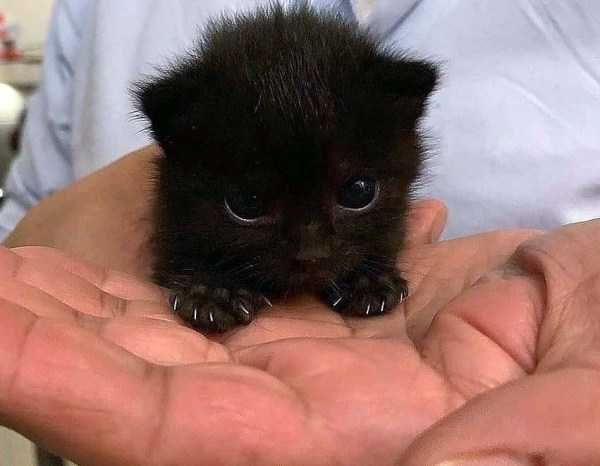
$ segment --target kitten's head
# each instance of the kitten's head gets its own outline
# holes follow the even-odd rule
[[[166,154],[160,163],[158,247],[186,270],[193,270],[198,260],[229,278],[234,286],[243,283],[275,294],[301,288],[318,288],[362,264],[367,267],[391,266],[403,241],[404,220],[410,188],[418,176],[423,159],[414,129],[436,81],[436,69],[424,62],[408,60],[386,50],[355,26],[330,15],[317,13],[305,6],[290,8],[272,6],[252,14],[213,22],[194,54],[181,61],[158,78],[140,86],[138,93],[141,110],[147,115],[153,135]]]

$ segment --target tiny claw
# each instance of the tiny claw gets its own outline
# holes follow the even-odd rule
[[[179,296],[175,294],[172,294],[169,299],[169,303],[173,311],[176,312],[179,310],[180,300],[179,301]]]
[[[263,294],[262,299],[264,300],[268,307],[272,308],[273,306],[272,302],[265,296]]]
[[[386,305],[386,301],[387,300],[383,299],[382,300],[379,311],[380,314],[384,314]]]
[[[214,317],[213,311],[209,311],[209,321],[212,323],[214,323],[215,318]]]
[[[368,303],[365,315],[368,316],[369,316],[371,309],[371,303]]]
[[[240,311],[241,309],[248,318],[250,317],[250,312],[245,305],[241,302],[239,304]]]
[[[407,297],[408,299],[408,286],[405,281],[400,290],[400,298],[398,302],[398,304],[402,303]]]
[[[408,296],[407,290],[403,289],[400,292],[399,300],[399,304],[403,302]]]
[[[193,309],[193,314],[192,318],[194,322],[197,322],[198,320],[198,310],[197,306],[194,306]]]
[[[237,315],[237,321],[245,325],[249,324],[252,320],[252,314],[250,310],[248,308],[246,303],[240,300],[237,304],[237,308],[239,312]]]
[[[351,297],[351,293],[347,286],[340,284],[333,280],[332,279],[329,283],[321,292],[322,299],[333,309],[337,311],[345,309],[349,305]]]

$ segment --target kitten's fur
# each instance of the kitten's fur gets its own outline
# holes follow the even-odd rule
[[[406,283],[393,266],[405,236],[405,218],[410,188],[418,176],[423,160],[414,127],[436,82],[436,70],[431,64],[407,59],[383,47],[356,26],[328,13],[317,12],[308,6],[284,7],[275,4],[248,14],[213,21],[194,51],[157,77],[138,86],[139,109],[148,117],[152,134],[165,153],[159,162],[155,204],[154,269],[156,282],[173,290],[173,309],[193,326],[205,331],[222,331],[252,321],[257,311],[275,299],[304,290],[318,293],[335,310],[357,316],[377,315],[391,310],[408,293]],[[375,179],[379,193],[373,205],[359,212],[340,207],[340,198],[352,200],[373,192]],[[265,216],[252,224],[238,221],[230,212],[251,210],[257,198]],[[225,200],[238,207],[227,211]]]

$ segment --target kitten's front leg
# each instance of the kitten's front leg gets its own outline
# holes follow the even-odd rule
[[[360,317],[369,317],[381,315],[392,310],[398,304],[408,297],[408,282],[400,276],[398,271],[394,269],[384,269],[375,271],[371,268],[358,267],[354,272],[330,282],[323,291],[323,299],[332,309],[342,314]]]
[[[271,305],[269,300],[262,295],[242,288],[230,289],[219,287],[211,287],[196,283],[188,288],[177,291],[171,296],[171,305],[174,312],[189,325],[194,328],[207,333],[224,332],[240,324],[245,325],[250,323],[261,308]]]

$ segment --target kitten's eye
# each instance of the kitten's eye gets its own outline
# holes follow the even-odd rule
[[[343,207],[350,210],[361,211],[371,207],[377,199],[379,192],[379,183],[374,179],[368,176],[356,176],[347,181],[341,188],[338,193],[337,200],[338,204]]]
[[[233,219],[239,223],[248,224],[255,223],[265,215],[266,210],[264,200],[258,195],[254,193],[249,193],[237,192],[230,195],[225,198],[225,207],[228,214],[233,217]]]

